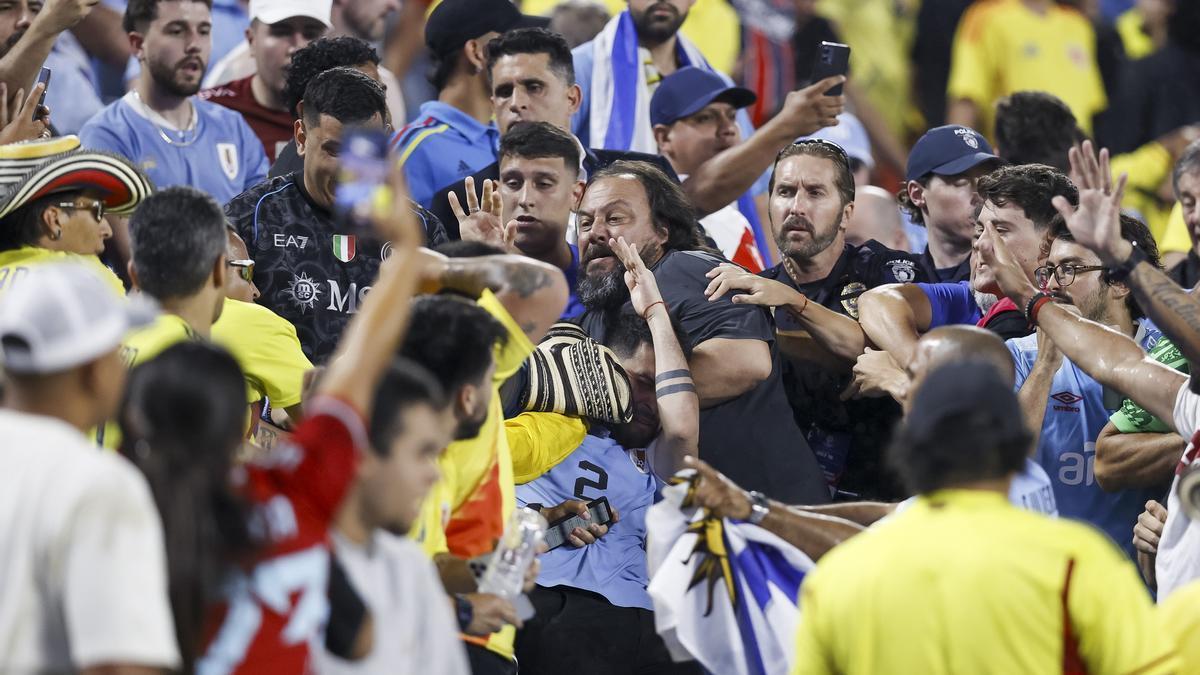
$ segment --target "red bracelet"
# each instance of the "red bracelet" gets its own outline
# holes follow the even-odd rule
[[[1031,305],[1028,315],[1028,319],[1030,323],[1036,326],[1037,324],[1037,316],[1043,306],[1054,301],[1053,297],[1045,294],[1044,296],[1037,298]]]
[[[648,320],[648,316],[651,310],[655,305],[662,304],[669,314],[665,301],[660,300],[652,303],[648,306],[642,316],[643,320]]]

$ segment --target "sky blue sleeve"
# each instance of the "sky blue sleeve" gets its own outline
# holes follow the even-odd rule
[[[237,119],[242,148],[242,156],[246,158],[246,177],[243,190],[249,189],[265,181],[270,166],[261,141],[245,121],[239,115]]]
[[[1013,356],[1015,380],[1014,387],[1014,391],[1019,391],[1027,378],[1031,369],[1031,359],[1027,358],[1025,353],[1017,342],[1025,338],[1016,338],[1005,341],[1005,345]],[[1036,359],[1036,350],[1031,354]]]
[[[921,283],[915,284],[926,294],[931,306],[931,318],[930,329],[946,325],[966,324],[975,325],[982,317],[967,281],[954,283]]]
[[[573,115],[571,123],[572,131],[580,141],[584,148],[593,147],[590,138],[590,115],[592,72],[594,61],[593,42],[588,42],[574,49],[572,53],[574,62],[576,81],[582,91],[582,96],[579,110]]]
[[[113,152],[132,160],[130,149],[127,143],[113,131],[113,125],[109,123],[105,115],[107,108],[94,115],[80,130],[79,134],[81,146],[85,148]],[[128,131],[128,127],[123,127]]]

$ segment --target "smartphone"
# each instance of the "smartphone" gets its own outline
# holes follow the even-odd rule
[[[37,83],[43,83],[47,86],[43,91],[33,113],[33,120],[36,121],[41,117],[49,87],[50,80],[52,72],[50,68],[42,67],[38,76]]]
[[[820,45],[817,61],[814,65],[811,82],[815,83],[832,76],[841,75],[846,75],[848,71],[850,47],[846,44],[823,41]],[[830,96],[840,96],[843,92],[843,85],[839,84],[827,91],[825,95]]]
[[[572,530],[578,527],[586,527],[591,524],[606,525],[612,523],[612,512],[607,498],[602,496],[598,499],[588,503],[589,520],[577,515],[568,516],[549,524],[546,534],[545,541],[549,550],[557,548],[565,543]]]
[[[334,197],[334,211],[337,219],[349,231],[371,229],[371,211],[377,192],[385,183],[389,171],[388,154],[388,136],[382,130],[351,128],[343,135],[341,148],[340,163]]]

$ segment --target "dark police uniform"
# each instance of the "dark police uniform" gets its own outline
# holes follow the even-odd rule
[[[898,403],[887,398],[840,401],[840,395],[852,379],[849,373],[835,374],[815,365],[799,366],[785,358],[783,370],[784,385],[795,419],[824,469],[827,480],[839,490],[840,498],[890,500],[905,496],[894,478],[884,465],[883,454],[895,424],[903,414]],[[804,293],[810,301],[858,320],[858,297],[867,290],[884,284],[923,281],[926,275],[917,257],[907,252],[892,250],[872,240],[860,246],[846,245],[830,274],[824,279],[798,286],[780,264],[762,272],[761,276],[779,281]],[[803,331],[802,327],[785,311],[775,311],[775,321],[781,331]]]

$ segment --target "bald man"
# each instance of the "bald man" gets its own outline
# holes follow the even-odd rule
[[[863,502],[845,503],[822,506],[791,506],[770,500],[767,516],[760,525],[799,549],[815,561],[835,545],[868,527],[908,503]],[[981,360],[994,365],[1009,386],[1015,383],[1015,371],[1011,355],[1001,339],[990,331],[970,325],[952,325],[931,330],[918,340],[911,361],[903,371],[891,364],[904,383],[902,391],[896,391],[896,397],[908,412],[907,392],[915,390],[930,372],[949,363]],[[686,464],[698,470],[701,477],[695,492],[695,503],[710,510],[714,515],[743,520],[749,517],[751,510],[749,494],[698,459]],[[1049,477],[1039,465],[1027,458],[1024,470],[1014,478],[1008,497],[1015,506],[1056,516],[1057,510]],[[873,356],[891,361],[886,352],[871,350],[864,357]]]
[[[860,246],[871,239],[891,249],[904,251],[909,250],[909,241],[903,225],[898,203],[892,194],[879,187],[867,185],[857,188],[854,211],[849,219],[845,235],[846,241],[856,246]]]

